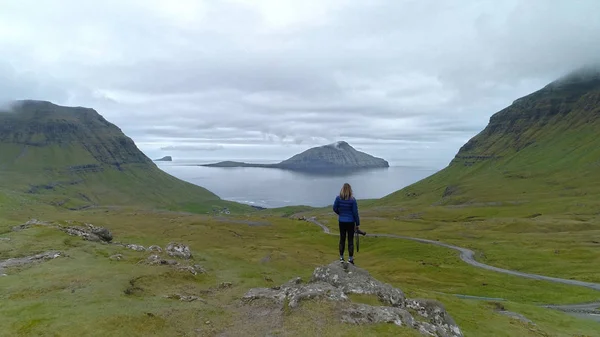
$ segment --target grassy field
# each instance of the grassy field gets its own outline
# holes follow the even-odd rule
[[[336,232],[336,220],[330,208],[291,207],[261,211],[218,199],[213,193],[162,173],[120,131],[91,110],[74,111],[44,104],[57,111],[39,126],[37,117],[26,119],[3,116],[9,121],[0,124],[0,260],[58,249],[67,255],[48,262],[9,269],[6,277],[0,277],[0,336],[264,336],[269,332],[276,335],[378,336],[382,335],[417,336],[417,332],[392,325],[354,326],[340,323],[336,304],[318,301],[303,303],[300,308],[257,318],[255,310],[239,301],[251,287],[270,287],[300,276],[307,280],[315,267],[337,260],[337,237],[323,234],[319,226],[291,218],[313,215]],[[502,268],[583,281],[600,282],[600,200],[600,149],[597,135],[600,128],[600,80],[546,89],[520,99],[492,117],[489,126],[465,145],[446,169],[381,199],[360,201],[362,230],[432,239],[472,249],[479,261]],[[467,336],[600,336],[598,322],[578,318],[540,307],[544,304],[567,304],[600,301],[600,293],[590,289],[516,277],[476,268],[462,262],[455,250],[398,239],[364,237],[356,261],[378,279],[403,290],[408,296],[440,300]],[[202,265],[208,273],[194,275],[167,267],[141,263],[151,254],[115,246],[84,241],[51,228],[35,227],[14,233],[11,228],[32,218],[62,223],[69,221],[91,223],[111,229],[117,242],[163,246],[175,241],[191,246],[194,263]],[[496,312],[498,307],[522,314],[536,324],[531,325]],[[196,295],[203,299],[189,303],[171,299],[171,295]],[[359,296],[355,300],[374,304],[374,298]],[[456,295],[481,296],[489,299],[467,299]],[[116,254],[124,255],[120,262],[109,258]]]
[[[185,336],[212,335],[224,332],[233,334],[264,335],[262,322],[246,320],[246,308],[238,301],[249,288],[277,285],[299,275],[307,280],[315,267],[336,260],[337,238],[323,234],[318,226],[272,214],[227,217],[135,209],[102,208],[79,211],[66,211],[43,207],[26,212],[9,211],[3,206],[0,221],[0,234],[11,241],[0,240],[0,259],[23,256],[52,249],[64,251],[68,257],[9,271],[9,276],[0,278],[1,317],[0,330],[7,336],[47,335],[54,336],[88,335],[92,336],[175,335]],[[467,336],[595,336],[599,323],[573,318],[565,314],[538,307],[539,304],[585,302],[600,298],[598,293],[587,289],[524,279],[473,268],[460,261],[456,253],[443,248],[392,239],[364,238],[356,260],[379,279],[402,289],[410,297],[431,298],[441,300]],[[197,275],[176,272],[168,267],[137,264],[150,254],[115,246],[88,242],[53,229],[38,227],[11,233],[10,227],[26,221],[29,217],[52,221],[80,221],[110,228],[118,242],[165,246],[173,240],[187,244],[192,248],[195,263],[200,264],[209,272]],[[283,328],[288,335],[372,336],[386,334],[416,336],[415,332],[390,325],[352,326],[339,323],[333,304],[322,302],[304,303],[299,310],[285,314]],[[493,228],[484,234],[486,240],[467,240],[459,236],[468,234],[470,229],[455,230],[463,224],[451,224],[446,228],[440,224],[370,218],[366,209],[365,229],[431,237],[468,246],[467,242],[477,242],[488,263],[497,264],[524,263],[527,259],[510,260],[516,252],[529,252],[528,239],[513,241],[514,252],[496,248],[487,236],[494,232]],[[496,313],[494,302],[459,299],[454,294],[481,296],[506,299],[502,303],[507,309],[520,313],[535,322],[535,327]],[[546,262],[546,267],[523,264],[522,269],[561,276],[579,275],[594,279],[591,268],[574,263],[568,272]],[[584,258],[541,253],[535,257],[540,263],[560,256],[569,264]],[[172,294],[196,295],[206,301],[183,302],[163,297]],[[553,237],[559,241],[564,232],[546,234],[541,246],[550,247]],[[333,224],[322,209],[312,213]],[[113,261],[108,258],[115,254],[123,254],[123,261]],[[507,240],[518,236],[508,231],[501,231]],[[231,282],[233,287],[220,289],[222,282]],[[246,220],[259,225],[250,227]]]

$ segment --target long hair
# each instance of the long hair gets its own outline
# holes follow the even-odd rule
[[[346,183],[345,183],[342,188],[340,192],[340,198],[344,200],[349,200],[352,196],[353,198],[353,192],[351,187],[350,184]]]

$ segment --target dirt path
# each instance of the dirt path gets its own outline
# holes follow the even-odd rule
[[[541,280],[590,288],[594,290],[600,291],[600,284],[567,279],[558,278],[510,270],[492,266],[476,261],[474,257],[475,253],[469,249],[448,244],[433,240],[390,234],[367,234],[368,237],[379,237],[394,238],[415,241],[423,243],[431,244],[455,250],[460,252],[460,258],[466,263],[479,268],[526,278]],[[328,227],[316,220],[317,219],[313,217],[307,219],[307,221],[320,226],[326,234],[333,235]]]
[[[466,263],[475,267],[506,274],[527,278],[584,287],[600,291],[600,284],[553,277],[528,273],[505,269],[492,266],[479,262],[475,260],[475,253],[469,249],[452,245],[437,241],[391,234],[367,234],[368,237],[381,237],[415,241],[423,243],[435,245],[455,250],[460,252],[460,258]],[[600,322],[600,302],[590,303],[566,305],[544,305],[543,307],[562,311],[578,317],[594,320]],[[333,235],[337,235],[330,230],[327,226],[317,221],[315,217],[305,219],[309,222],[319,226],[325,234]]]

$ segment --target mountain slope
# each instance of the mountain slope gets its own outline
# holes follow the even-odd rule
[[[346,142],[340,141],[332,144],[316,147],[307,150],[277,164],[257,164],[229,161],[205,165],[211,167],[252,167],[275,168],[294,170],[303,170],[312,171],[336,169],[355,169],[378,168],[384,168],[389,167],[389,163],[383,159],[375,157],[355,149]]]
[[[0,113],[0,172],[3,189],[24,193],[39,200],[71,208],[78,208],[96,205],[141,205],[164,208],[195,209],[210,208],[212,204],[223,204],[218,196],[203,188],[182,181],[163,172],[137,148],[133,141],[117,127],[106,120],[93,109],[58,106],[49,102],[28,100],[16,102],[9,108]]]
[[[513,104],[493,115],[487,127],[463,146],[448,166],[434,175],[382,199],[379,204],[411,203],[439,204],[443,205],[456,204],[541,202],[547,199],[560,199],[565,202],[559,206],[564,210],[574,203],[589,198],[600,192],[600,84],[600,72],[587,70],[571,74],[548,85],[540,90],[514,101]]]
[[[295,169],[312,168],[374,168],[389,167],[388,162],[383,159],[375,157],[360,151],[356,150],[346,142],[341,141],[333,144],[312,148],[294,156],[278,164],[279,167]]]

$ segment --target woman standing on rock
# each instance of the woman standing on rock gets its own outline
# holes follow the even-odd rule
[[[357,202],[353,195],[352,187],[347,183],[345,183],[342,188],[339,195],[336,198],[333,205],[333,211],[338,215],[340,239],[339,244],[340,262],[344,262],[345,241],[347,236],[348,242],[349,262],[354,264],[354,233],[359,230],[360,223]]]

